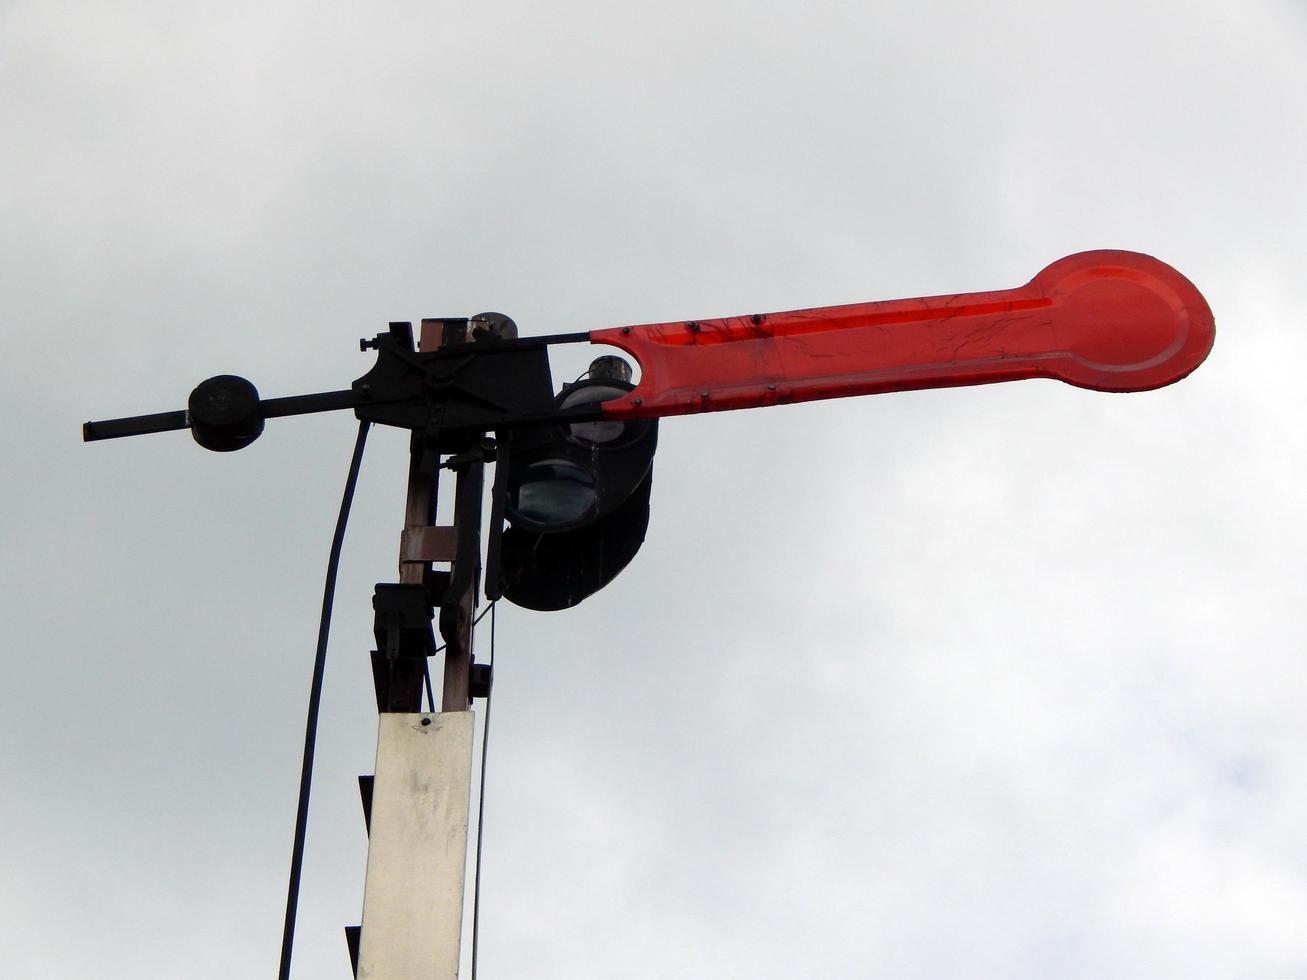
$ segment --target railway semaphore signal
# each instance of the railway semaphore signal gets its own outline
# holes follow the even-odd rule
[[[470,794],[474,698],[489,696],[491,673],[473,659],[473,629],[482,595],[539,610],[565,610],[603,588],[635,557],[648,527],[658,418],[875,393],[1046,378],[1110,393],[1156,389],[1182,379],[1201,364],[1214,343],[1213,315],[1198,290],[1174,268],[1137,252],[1102,250],[1068,255],[1014,289],[519,338],[514,322],[501,314],[423,321],[416,337],[410,323],[397,323],[360,347],[377,352],[374,366],[347,389],[263,400],[250,382],[235,376],[212,377],[193,389],[186,410],[89,423],[82,430],[87,441],[189,428],[198,444],[214,451],[237,451],[261,436],[267,419],[331,410],[353,410],[361,425],[329,571],[310,708],[280,974],[288,978],[320,685],[336,559],[368,424],[379,423],[411,431],[407,505],[397,582],[378,584],[374,593],[373,673],[380,716],[376,775],[361,778],[370,840],[362,926],[347,929],[357,976],[390,980],[457,977]],[[552,346],[587,342],[614,346],[640,363],[639,382],[621,357],[598,357],[585,376],[555,391],[547,354]],[[437,487],[449,473],[454,477],[454,522],[444,527],[434,524]],[[495,465],[487,542],[480,541],[486,464]],[[426,664],[444,650],[439,711]]]

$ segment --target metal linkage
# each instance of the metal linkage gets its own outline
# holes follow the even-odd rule
[[[599,408],[559,411],[549,380],[547,349],[554,344],[589,342],[588,332],[516,340],[511,331],[467,330],[490,314],[479,318],[423,321],[424,333],[442,340],[441,346],[416,351],[411,322],[392,322],[387,332],[359,342],[362,350],[377,350],[377,360],[371,370],[345,390],[263,399],[249,380],[225,374],[204,381],[192,392],[186,410],[88,422],[83,425],[83,440],[88,442],[191,428],[198,443],[215,451],[231,451],[246,446],[261,434],[266,419],[353,408],[358,419],[428,433],[436,429],[446,434],[483,433],[511,425],[598,419],[603,415]]]

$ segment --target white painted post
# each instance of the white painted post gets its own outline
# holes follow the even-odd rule
[[[369,843],[357,977],[361,980],[456,980],[458,975],[469,814],[474,715],[470,710],[431,714],[381,713],[371,808]]]

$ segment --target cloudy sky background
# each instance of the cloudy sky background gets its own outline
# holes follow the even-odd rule
[[[1015,286],[1061,255],[1098,246],[1142,250],[1175,265],[1201,288],[1218,317],[1217,349],[1193,377],[1163,392],[1113,397],[1046,382],[894,395],[668,421],[661,431],[650,536],[637,562],[608,589],[571,613],[500,609],[481,930],[484,978],[1307,977],[1307,670],[1303,669],[1304,433],[1307,13],[1300,1],[1068,4],[635,2],[103,3],[0,1],[0,399],[5,425],[3,633],[0,907],[7,977],[270,977],[276,961],[321,577],[355,424],[347,414],[277,421],[244,453],[206,454],[183,433],[82,446],[81,421],[177,408],[204,376],[238,372],[270,396],[343,387],[371,364],[354,345],[392,320],[505,310],[528,334]],[[404,435],[374,430],[345,551],[328,673],[294,975],[348,978],[341,926],[358,922],[366,848],[354,778],[372,769],[376,722],[368,663],[371,584],[392,578],[404,494]]]

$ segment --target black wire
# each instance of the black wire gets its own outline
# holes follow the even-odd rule
[[[358,431],[328,561],[306,724],[305,739],[281,953],[279,980],[289,980],[308,811],[317,727],[334,594],[341,550],[370,423],[362,420]]]
[[[472,931],[471,972],[471,980],[476,980],[479,944],[479,916],[481,889],[481,868],[487,760],[488,737],[490,724],[491,703],[493,692],[493,671],[495,647],[496,602],[492,603],[487,611],[491,612],[491,635],[490,654],[488,662],[491,669],[491,685],[486,697],[485,716],[483,723],[480,782],[478,803],[477,836],[474,870],[474,897]]]
[[[477,625],[484,619],[486,615],[492,613],[499,600],[493,600],[487,609],[483,610],[473,621],[473,628]],[[493,641],[494,618],[492,615],[492,643],[491,662],[493,662]]]
[[[484,610],[474,620],[472,624],[473,628],[480,623],[485,616],[492,611],[498,600],[496,599]],[[445,650],[448,644],[442,644],[433,650],[432,656]],[[493,616],[492,618],[492,647],[493,645]]]

